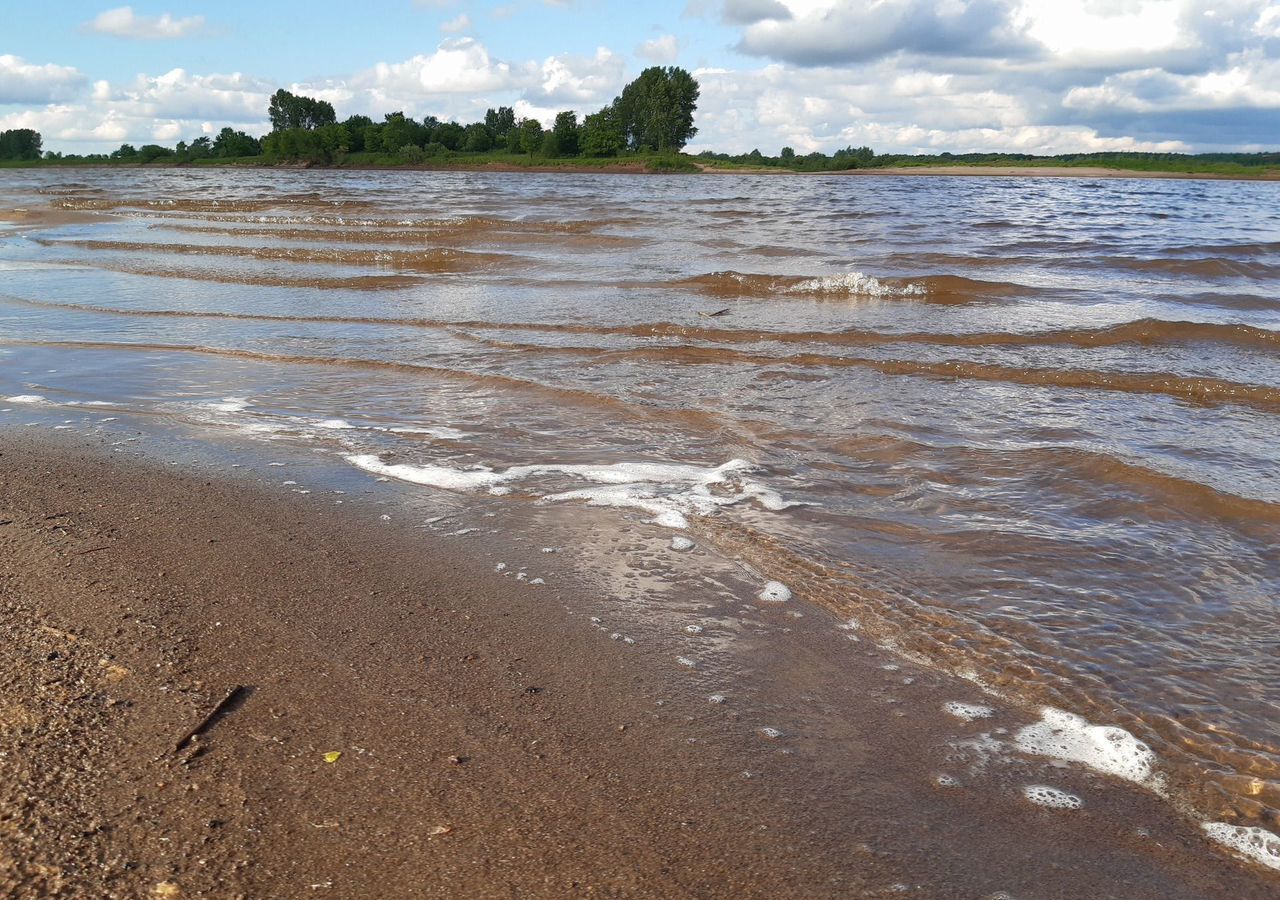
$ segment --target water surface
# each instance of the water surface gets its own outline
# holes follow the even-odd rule
[[[5,172],[0,206],[94,212],[95,221],[0,236],[0,393],[3,422],[22,423],[34,410],[89,405],[206,434],[247,434],[340,454],[375,476],[517,504],[602,505],[673,531],[680,528],[886,643],[1032,703],[1046,703],[1128,729],[1155,749],[1176,793],[1206,814],[1273,826],[1280,804],[1280,451],[1280,188],[1276,184],[1124,179],[536,175],[162,170]]]

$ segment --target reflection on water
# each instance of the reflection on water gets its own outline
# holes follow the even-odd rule
[[[1274,826],[1280,805],[1280,569],[1274,549],[1280,536],[1280,225],[1276,184],[1184,181],[791,177],[172,171],[6,172],[0,208],[50,206],[96,219],[0,237],[0,409],[8,423],[39,406],[96,403],[137,416],[325,448],[373,472],[442,490],[482,492],[508,503],[592,503],[675,527],[858,624],[861,633],[1011,693],[1128,729],[1153,747],[1175,790],[1209,815]]]

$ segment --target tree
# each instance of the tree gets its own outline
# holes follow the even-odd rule
[[[491,108],[486,111],[484,123],[491,131],[496,142],[502,143],[515,128],[516,123],[514,110],[510,107],[503,106],[495,110]]]
[[[328,102],[294,94],[281,88],[270,99],[268,113],[274,132],[297,128],[309,130],[336,124],[336,116],[333,106]]]
[[[541,149],[543,138],[542,124],[535,119],[524,119],[519,123],[520,145],[521,150],[528,153],[531,157],[537,151]]]
[[[236,131],[229,127],[224,127],[214,139],[211,148],[212,154],[219,158],[235,158],[259,155],[262,151],[260,142],[243,131]]]
[[[781,148],[780,159],[785,163],[789,163],[795,159],[795,150],[788,146]]]
[[[493,148],[493,137],[488,127],[482,123],[473,123],[465,128],[465,139],[463,145],[464,150],[470,152],[485,152]]]
[[[615,104],[610,104],[598,112],[585,117],[579,131],[579,149],[583,155],[595,157],[615,156],[626,147],[625,129]]]
[[[212,146],[212,140],[207,136],[202,136],[193,140],[187,150],[187,158],[190,160],[196,160],[210,157],[213,153]]]
[[[639,77],[624,87],[623,92],[614,102],[622,121],[627,144],[632,150],[679,150],[697,133],[692,119],[700,92],[697,81],[684,69],[677,67],[651,67],[644,70]]]
[[[341,123],[348,131],[351,136],[351,152],[360,152],[372,148],[366,147],[365,138],[365,130],[374,123],[370,117],[362,115],[352,115]]]
[[[38,131],[26,128],[7,130],[0,132],[0,160],[36,160],[41,157],[42,137]]]
[[[455,122],[445,122],[436,127],[431,135],[431,141],[441,144],[449,150],[454,151],[461,149],[465,136],[465,131],[462,125]]]
[[[547,155],[576,156],[579,150],[579,128],[576,115],[573,111],[563,111],[556,115],[551,134],[554,138],[554,147],[555,153]]]
[[[114,160],[133,160],[138,154],[138,150],[132,145],[126,143],[110,154],[110,158]]]
[[[397,112],[386,114],[381,135],[381,148],[385,151],[391,153],[397,153],[406,145],[420,146],[426,142],[430,135],[426,133],[422,126],[414,120],[406,117],[402,112]]]

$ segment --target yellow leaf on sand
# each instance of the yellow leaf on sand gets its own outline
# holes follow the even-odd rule
[[[155,897],[162,898],[176,898],[181,896],[181,889],[176,883],[169,881],[165,881],[155,885],[152,892]]]
[[[342,756],[342,751],[331,751],[324,754],[324,760],[328,763],[336,763]]]

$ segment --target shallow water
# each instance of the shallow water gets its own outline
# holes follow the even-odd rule
[[[91,211],[98,221],[0,236],[0,418],[13,424],[71,403],[208,435],[246,434],[344,455],[359,469],[420,489],[483,494],[488,502],[605,505],[741,559],[760,577],[858,624],[859,633],[1031,703],[1047,703],[1128,730],[1152,747],[1175,793],[1207,815],[1274,827],[1280,804],[1280,561],[1280,185],[1258,183],[1017,178],[677,177],[506,174],[80,170],[5,172],[0,206]]]

